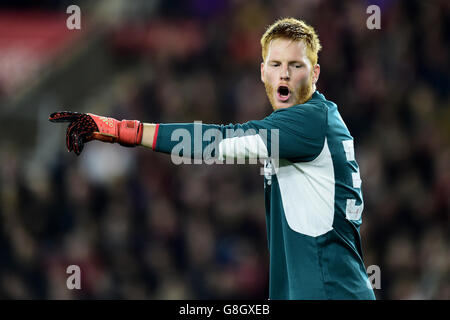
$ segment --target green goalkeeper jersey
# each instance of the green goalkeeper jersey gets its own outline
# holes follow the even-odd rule
[[[264,182],[267,232],[270,260],[269,299],[375,299],[364,265],[359,229],[362,221],[363,202],[359,169],[355,157],[353,140],[335,104],[316,91],[306,103],[274,111],[264,119],[251,121],[241,124],[218,125],[190,123],[180,124],[158,124],[154,150],[173,154],[196,161],[222,160],[226,163],[231,159],[264,159]]]

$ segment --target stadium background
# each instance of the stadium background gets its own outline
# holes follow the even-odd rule
[[[130,149],[98,142],[89,143],[80,157],[67,153],[64,143],[65,126],[48,123],[48,113],[62,109],[151,122],[181,122],[230,123],[262,118],[271,112],[259,74],[261,34],[277,18],[288,16],[302,18],[315,27],[324,49],[319,56],[321,71],[318,89],[337,104],[356,142],[356,154],[361,170],[365,203],[361,233],[366,266],[379,265],[381,273],[381,289],[374,290],[378,299],[450,299],[449,211],[450,207],[449,1],[328,1],[158,0],[50,1],[1,1],[0,18],[0,298],[15,299],[185,299],[268,298],[268,259],[263,196],[263,182],[259,165],[174,165],[168,156],[140,148]],[[82,291],[66,289],[66,267],[72,263],[82,267]],[[81,31],[66,29],[66,8],[73,3],[81,6]],[[381,7],[381,30],[366,29],[366,7],[372,3]]]

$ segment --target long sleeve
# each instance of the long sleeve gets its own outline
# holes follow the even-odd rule
[[[237,159],[244,159],[276,157],[298,161],[309,161],[315,158],[320,152],[323,146],[326,132],[327,110],[324,106],[309,103],[275,111],[267,117],[261,120],[254,120],[241,124],[232,124],[224,125],[193,123],[165,124],[159,124],[154,150],[192,159],[215,159],[222,160],[230,158]]]

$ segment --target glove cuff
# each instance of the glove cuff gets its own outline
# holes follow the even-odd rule
[[[143,125],[140,121],[136,120],[123,120],[119,122],[118,127],[119,134],[118,135],[118,141],[121,145],[126,146],[136,146],[141,144],[143,131]]]
[[[143,125],[140,121],[136,120],[124,120],[120,121],[113,118],[100,116],[88,113],[88,115],[92,117],[96,124],[98,128],[98,133],[94,131],[93,138],[101,141],[113,143],[117,142],[122,145],[130,147],[140,145],[142,140],[143,129]]]

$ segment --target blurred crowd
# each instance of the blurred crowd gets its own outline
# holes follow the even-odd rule
[[[288,16],[304,19],[315,27],[324,48],[318,57],[322,68],[317,90],[336,103],[355,141],[356,157],[360,167],[365,204],[361,232],[366,268],[374,264],[380,268],[381,282],[375,293],[378,299],[450,299],[450,279],[449,217],[450,209],[450,122],[449,71],[450,7],[447,1],[297,1],[180,0],[155,2],[152,7],[136,1],[152,13],[144,19],[141,10],[123,9],[127,14],[119,26],[107,30],[102,46],[121,67],[110,71],[108,82],[97,84],[74,110],[149,122],[170,122],[239,123],[264,117],[272,112],[259,73],[261,54],[259,40],[266,27],[278,18]],[[39,113],[35,121],[44,123],[39,132],[29,132],[36,141],[27,155],[12,141],[0,140],[0,299],[268,299],[268,256],[261,165],[175,165],[168,155],[155,153],[145,148],[128,148],[96,142],[88,143],[79,158],[65,150],[65,126],[46,123],[48,115]],[[366,7],[376,3],[381,9],[381,30],[368,30]],[[77,264],[81,270],[81,290],[68,290],[66,267]],[[41,95],[58,101],[58,93],[50,90]],[[60,106],[48,106],[50,113]],[[145,36],[152,31],[152,41]]]

